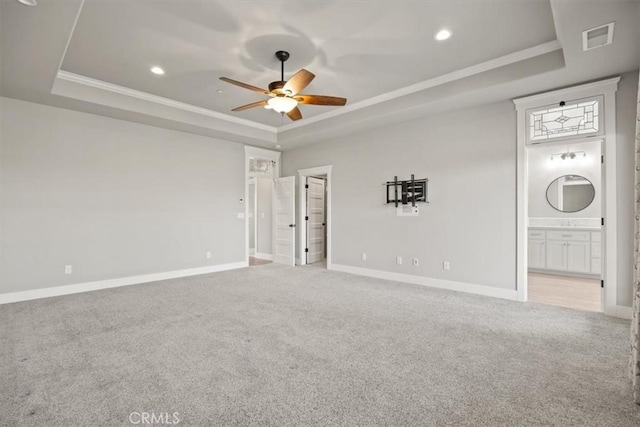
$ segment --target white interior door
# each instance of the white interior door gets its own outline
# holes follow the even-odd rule
[[[307,216],[306,220],[307,230],[307,263],[314,263],[324,260],[325,220],[325,180],[308,176],[307,181]]]
[[[291,176],[274,179],[273,204],[273,262],[294,266],[295,262],[295,177]]]

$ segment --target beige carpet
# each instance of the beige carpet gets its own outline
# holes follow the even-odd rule
[[[525,304],[337,273],[311,266],[295,268],[270,264],[233,271],[0,306],[0,426],[130,426],[142,413],[175,414],[183,426],[392,426],[465,425],[470,426],[557,425],[640,426],[640,407],[633,404],[627,375],[629,322],[591,313],[531,303]]]

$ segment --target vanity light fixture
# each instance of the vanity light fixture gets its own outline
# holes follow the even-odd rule
[[[566,151],[568,152],[555,154],[550,157],[552,161],[556,159],[565,160],[572,160],[577,158],[578,157],[586,157],[586,153],[583,151],[576,151],[572,152],[570,151]]]

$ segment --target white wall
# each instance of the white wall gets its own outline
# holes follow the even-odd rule
[[[242,145],[109,118],[5,98],[1,98],[1,131],[2,217],[0,293],[5,293],[244,261],[244,221],[236,218],[237,213],[245,210],[238,200],[244,197],[244,150]],[[68,264],[73,265],[73,274],[65,276],[63,267]],[[211,259],[205,259],[206,250],[212,253]]]
[[[257,208],[258,216],[257,220],[258,228],[257,245],[256,252],[267,255],[272,254],[272,178],[256,177],[257,199]]]
[[[602,193],[600,156],[601,152],[601,142],[588,142],[557,146],[540,145],[529,148],[529,217],[558,218],[600,218]],[[570,174],[585,176],[594,185],[595,195],[593,202],[585,209],[578,212],[570,213],[561,212],[553,208],[547,201],[547,189],[550,183],[558,177]],[[582,151],[586,152],[586,157],[580,157],[564,160],[558,159],[551,161],[551,155],[566,152],[567,148],[571,151]]]
[[[332,263],[436,278],[515,290],[515,148],[515,112],[511,101],[412,121],[385,128],[350,135],[283,153],[284,176],[295,174],[298,169],[332,165]],[[400,179],[409,179],[412,173],[418,178],[429,178],[429,205],[420,204],[420,217],[397,217],[394,207],[385,205],[385,190],[383,184],[397,175]],[[451,261],[451,271],[442,271],[443,260]],[[418,267],[411,266],[411,257],[417,257],[421,263]],[[396,256],[403,256],[404,265],[395,265]],[[367,261],[361,261],[361,252],[367,252]]]

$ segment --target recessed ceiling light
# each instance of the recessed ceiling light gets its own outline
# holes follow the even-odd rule
[[[37,6],[37,0],[16,0],[20,3],[29,6]]]
[[[150,68],[150,70],[151,72],[157,75],[164,75],[165,73],[165,72],[161,67],[157,66],[154,66]]]
[[[451,37],[452,33],[450,30],[446,29],[442,29],[435,35],[435,39],[439,41],[443,41],[448,39]]]
[[[276,144],[275,147],[275,148],[279,148],[277,149],[281,148],[281,145],[280,144]]]
[[[224,91],[222,89],[218,89],[217,92],[218,94],[222,94]]]

